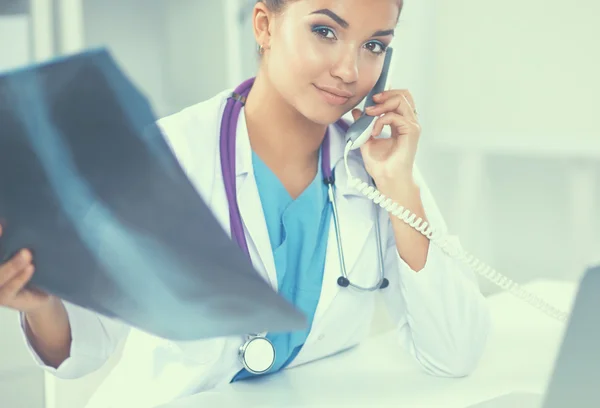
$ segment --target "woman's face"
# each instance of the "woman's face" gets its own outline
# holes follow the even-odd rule
[[[264,61],[270,80],[284,99],[303,115],[313,122],[326,125],[334,122],[358,104],[375,84],[381,73],[385,55],[385,50],[392,40],[393,32],[398,20],[400,9],[400,0],[299,0],[289,2],[283,13],[275,16],[270,25],[269,51]]]

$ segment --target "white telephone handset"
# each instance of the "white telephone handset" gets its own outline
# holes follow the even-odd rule
[[[437,232],[433,227],[410,211],[399,204],[392,201],[369,184],[352,176],[348,162],[348,158],[350,151],[358,148],[370,138],[376,117],[370,116],[363,113],[360,118],[351,125],[346,134],[346,146],[344,154],[344,161],[350,184],[374,202],[424,235],[451,257],[463,262],[476,272],[502,288],[508,291],[554,318],[562,322],[566,321],[568,317],[566,313],[549,304],[535,295],[524,290],[516,283],[485,264],[467,252],[448,238]],[[388,47],[381,76],[367,97],[364,108],[375,104],[372,96],[389,88],[390,76],[393,50]]]
[[[392,47],[388,47],[386,53],[382,72],[376,83],[369,93],[366,98],[363,112],[359,118],[351,125],[346,133],[346,140],[349,145],[349,149],[353,150],[358,148],[366,142],[370,138],[375,122],[376,117],[365,114],[366,108],[376,105],[373,100],[373,96],[389,88],[390,81],[389,80],[389,73],[391,71],[393,51]]]

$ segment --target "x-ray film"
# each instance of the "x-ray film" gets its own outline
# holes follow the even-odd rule
[[[305,327],[305,317],[276,293],[256,272],[247,258],[219,224],[183,171],[155,123],[156,119],[147,100],[124,74],[106,50],[94,50],[0,75],[0,219],[4,232],[0,242],[0,259],[6,260],[21,248],[30,248],[34,254],[36,272],[30,284],[72,303],[107,316],[119,319],[142,330],[173,340],[191,340],[252,332],[293,330]]]

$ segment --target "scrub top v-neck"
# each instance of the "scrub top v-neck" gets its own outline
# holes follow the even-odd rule
[[[265,163],[253,151],[252,156],[253,168],[268,231],[276,269],[279,294],[304,313],[310,325],[306,330],[283,333],[268,333],[266,337],[273,342],[276,352],[276,360],[269,373],[278,371],[286,367],[297,356],[308,336],[321,293],[327,244],[327,239],[330,222],[331,210],[321,168],[322,154],[319,154],[318,173],[311,183],[296,199],[292,198],[281,182]],[[237,374],[233,381],[237,381],[254,375],[244,369]]]

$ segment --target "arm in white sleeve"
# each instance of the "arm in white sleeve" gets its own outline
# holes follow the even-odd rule
[[[115,351],[121,340],[125,338],[129,330],[129,326],[80,307],[63,301],[68,315],[72,340],[69,357],[57,368],[46,365],[34,349],[26,334],[24,313],[20,313],[20,321],[23,335],[27,346],[37,364],[46,371],[62,379],[73,379],[82,377],[101,368]]]
[[[466,376],[474,370],[485,348],[490,328],[490,314],[486,299],[481,293],[474,272],[461,262],[453,259],[434,244],[430,243],[425,267],[417,273],[403,261],[398,252],[392,227],[390,224],[385,257],[385,265],[386,275],[390,282],[389,290],[384,291],[385,300],[393,319],[398,325],[402,342],[427,372],[434,375],[453,377]],[[421,198],[427,219],[435,229],[447,234],[446,225],[432,196],[425,184],[417,174],[417,182],[421,191]],[[389,220],[389,216],[382,214],[382,220]]]

